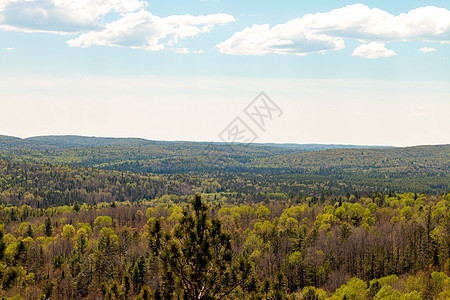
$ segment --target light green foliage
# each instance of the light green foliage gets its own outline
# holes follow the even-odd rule
[[[328,213],[322,213],[317,215],[316,220],[314,224],[316,228],[319,231],[325,230],[329,228],[330,228],[331,223],[334,221],[333,216],[332,214]]]
[[[101,250],[113,252],[117,250],[118,244],[118,237],[114,232],[112,229],[105,227],[103,228],[102,228],[100,232],[99,243],[99,247]]]
[[[334,300],[343,300],[341,299],[355,300],[366,299],[367,297],[367,286],[365,282],[358,278],[352,278],[352,279],[338,289],[336,291],[332,297],[329,299]]]
[[[413,291],[412,292],[404,294],[402,297],[402,299],[407,300],[422,300],[423,298],[419,291]],[[443,298],[446,299],[450,299],[448,298]]]
[[[447,289],[443,291],[438,294],[436,298],[438,300],[446,300],[450,299],[450,290],[448,289]],[[416,298],[421,300],[423,298]]]
[[[297,221],[301,221],[305,213],[308,208],[308,205],[304,204],[305,205],[297,206],[293,206],[286,209],[285,209],[281,215],[280,219],[280,223],[283,224],[285,223],[285,219],[286,220],[289,218],[293,218],[297,220]]]
[[[78,223],[77,228],[78,226],[78,230],[77,233],[74,238],[75,244],[74,246],[75,250],[80,251],[78,252],[84,253],[88,245],[89,237],[92,232],[92,230],[89,224],[85,223]]]
[[[399,281],[399,280],[398,276],[394,275],[390,275],[392,276],[389,276],[378,279],[378,283],[379,282],[381,286],[391,286],[391,287]]]
[[[31,237],[36,231],[37,230],[35,225],[28,222],[22,222],[19,227],[19,231],[20,235],[24,237],[29,236],[30,236],[31,233]]]
[[[248,252],[252,254],[253,253],[256,251],[261,251],[264,246],[264,241],[260,237],[255,234],[250,234],[246,239],[244,245]]]
[[[287,220],[286,218],[285,228],[288,230],[292,231],[298,229],[298,224],[299,222],[295,219],[291,217],[290,216]]]
[[[87,234],[91,234],[92,232],[92,228],[89,223],[77,223],[77,228],[78,230],[83,229],[85,230]]]
[[[358,226],[362,220],[365,210],[360,203],[356,203],[352,205],[351,205],[348,211],[348,214],[352,224],[356,226]]]
[[[100,216],[96,218],[94,222],[94,227],[100,228],[100,229],[104,227],[110,227],[112,223],[112,218],[109,216]]]
[[[346,211],[344,207],[342,206],[340,206],[336,208],[333,213],[334,217],[339,220],[342,221],[346,220]]]
[[[148,217],[152,217],[154,213],[154,209],[150,207],[149,207],[146,212],[146,216]]]
[[[301,299],[304,300],[323,300],[327,299],[327,294],[324,290],[320,289],[316,289],[315,287],[311,286],[306,286],[308,287],[304,287],[301,294]]]
[[[255,226],[255,230],[259,236],[263,238],[264,242],[268,242],[267,241],[270,235],[274,232],[275,228],[275,227],[271,222],[266,220],[262,223],[259,222],[255,223],[254,228]]]
[[[389,300],[394,300],[401,299],[402,297],[400,292],[396,290],[394,290],[391,286],[387,285],[385,285],[381,287],[381,288],[378,292],[374,298],[374,300],[380,300],[384,299]]]
[[[400,213],[402,218],[405,220],[410,220],[412,218],[413,214],[413,213],[410,206],[405,206],[405,207],[401,209]]]
[[[71,225],[67,224],[69,225],[64,225],[63,230],[61,236],[64,239],[69,239],[73,237],[76,231],[73,225]]]
[[[303,256],[301,252],[297,251],[296,251],[292,253],[291,253],[288,258],[287,261],[289,264],[290,265],[294,266],[297,265],[297,266],[301,264],[303,260],[302,256]]]
[[[363,216],[363,220],[362,221],[363,225],[371,226],[375,224],[375,218],[373,216],[373,211],[371,209],[367,208],[366,208]]]
[[[256,213],[258,217],[261,221],[268,220],[270,216],[271,212],[270,209],[263,205],[259,206]]]

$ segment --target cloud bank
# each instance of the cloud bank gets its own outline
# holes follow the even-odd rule
[[[227,40],[215,46],[219,52],[228,55],[258,55],[277,54],[306,55],[312,53],[322,53],[341,50],[346,47],[345,40],[352,39],[360,41],[361,45],[354,49],[353,55],[368,58],[390,57],[395,55],[394,51],[386,48],[387,43],[395,41],[416,41],[450,43],[450,10],[431,6],[421,7],[396,15],[377,8],[371,8],[363,4],[354,4],[322,13],[309,14],[272,27],[268,24],[255,24],[235,33]],[[0,0],[0,29],[12,31],[33,32],[42,32],[71,35],[71,39],[66,42],[72,47],[87,47],[95,45],[128,47],[156,51],[172,47],[175,53],[196,53],[177,44],[182,40],[196,37],[201,34],[211,32],[214,27],[237,21],[232,15],[220,13],[205,15],[173,15],[165,17],[156,16],[147,10],[148,3],[143,0]]]
[[[231,15],[223,14],[213,14],[196,16],[188,15],[173,15],[166,17],[159,17],[146,10],[147,2],[140,0],[0,0],[0,29],[12,31],[33,32],[43,32],[57,34],[76,35],[78,36],[66,42],[73,47],[88,47],[94,45],[119,46],[156,51],[161,50],[168,46],[175,46],[180,40],[195,37],[200,34],[209,32],[217,25],[221,25],[236,21]],[[103,24],[106,18],[116,20]],[[187,49],[183,52],[191,51]]]
[[[146,10],[141,10],[135,13],[129,13],[117,21],[105,25],[105,27],[97,31],[91,31],[67,42],[71,47],[88,47],[94,45],[119,46],[124,46],[132,48],[138,48],[147,50],[156,51],[164,49],[166,45],[172,46],[178,43],[180,39],[194,37],[202,33],[210,32],[215,25],[222,25],[235,21],[232,16],[224,14],[214,14],[203,16],[181,15],[174,15],[162,18],[154,15]]]
[[[392,41],[406,41],[421,40],[427,42],[433,42],[450,43],[450,11],[446,9],[430,6],[418,8],[396,16],[377,8],[371,8],[362,4],[355,4],[323,13],[310,14],[272,27],[267,24],[263,25],[254,25],[234,34],[231,38],[216,46],[221,53],[232,55],[249,55],[286,54],[305,55],[311,53],[321,53],[345,48],[344,39],[356,39],[366,44],[355,49],[354,55],[371,58],[378,57],[388,57],[396,54],[391,50],[387,50],[383,45]]]
[[[112,13],[122,14],[135,11],[144,7],[148,4],[144,1],[136,0],[32,0],[0,0],[0,28],[10,30],[30,32],[69,33],[75,33],[81,30],[95,29],[101,26],[102,18],[106,15]]]

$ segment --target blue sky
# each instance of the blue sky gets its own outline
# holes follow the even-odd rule
[[[450,142],[450,127],[446,119],[450,106],[450,3],[446,1],[239,1],[230,0],[188,1],[105,0],[101,1],[42,0],[38,1],[0,0],[0,103],[7,115],[0,119],[0,133],[25,137],[40,134],[80,134],[110,136],[138,136],[151,139],[176,140],[218,140],[217,135],[262,89],[284,106],[285,116],[273,123],[272,129],[260,134],[260,142],[337,143],[411,145]]]

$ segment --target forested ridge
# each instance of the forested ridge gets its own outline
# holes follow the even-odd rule
[[[449,175],[444,173],[424,176],[415,175],[397,178],[350,175],[341,176],[341,179],[323,175],[305,174],[294,174],[266,175],[250,173],[205,172],[201,173],[159,174],[135,173],[65,165],[41,164],[29,163],[25,161],[16,161],[0,160],[0,203],[7,205],[27,205],[38,208],[45,208],[49,206],[72,205],[76,202],[94,204],[101,202],[126,201],[135,202],[152,199],[166,195],[189,196],[197,193],[216,194],[226,197],[229,203],[262,202],[260,201],[300,199],[308,195],[317,201],[329,196],[343,196],[365,194],[375,190],[387,193],[393,190],[402,192],[409,191],[419,192],[424,191],[431,187],[435,191],[443,192],[448,190],[449,180]],[[386,181],[390,181],[390,186],[381,188]]]
[[[407,192],[422,192],[439,194],[450,189],[450,145],[424,146],[400,148],[364,148],[356,146],[352,149],[334,149],[338,147],[350,147],[352,146],[324,145],[325,150],[311,151],[311,145],[277,145],[259,144],[247,146],[203,143],[177,142],[161,142],[136,139],[113,139],[112,138],[64,137],[44,137],[21,140],[16,138],[6,137],[0,138],[0,159],[11,161],[24,161],[39,164],[47,163],[136,173],[186,176],[186,178],[200,176],[211,178],[220,183],[224,190],[232,191],[236,181],[249,180],[262,186],[262,189],[243,186],[241,192],[247,193],[270,192],[298,193],[303,192],[316,195],[332,192],[342,194],[375,190],[387,192],[391,190]],[[274,182],[287,186],[287,189],[280,186],[274,189]]]
[[[397,148],[362,148],[307,151],[288,145],[225,146],[219,144],[204,152],[205,143],[155,142],[138,139],[104,139],[81,137],[42,137],[23,140],[0,136],[0,298],[13,299],[450,299],[450,158],[450,145]]]

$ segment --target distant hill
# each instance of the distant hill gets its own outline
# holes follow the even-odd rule
[[[54,148],[54,146],[52,145],[47,145],[36,143],[35,142],[10,136],[0,135],[0,151],[11,150],[37,150],[37,149],[41,150]]]
[[[212,145],[225,148],[226,144],[220,142],[216,143],[181,141],[157,141],[138,138],[122,138],[100,137],[94,137],[71,135],[39,136],[22,139],[16,137],[0,135],[0,151],[5,149],[48,148],[73,148],[96,147],[116,147],[114,146],[129,147],[150,145],[173,146],[187,146],[204,147],[208,145]],[[317,151],[331,149],[368,149],[391,148],[387,146],[349,145],[331,144],[319,144],[269,143],[256,143],[249,145],[252,147],[275,148],[284,149],[287,151]]]
[[[40,136],[23,139],[14,137],[2,136],[0,140],[0,158],[7,159],[21,159],[34,162],[58,163],[123,171],[150,173],[172,173],[211,170],[223,170],[235,172],[250,171],[258,173],[266,169],[270,172],[287,169],[283,158],[293,159],[296,154],[329,150],[344,149],[383,149],[387,147],[354,145],[288,144],[263,143],[259,144],[235,144],[177,141],[154,141],[137,138],[112,138],[77,136],[66,135],[64,136]]]
[[[384,146],[362,145],[354,145],[332,144],[302,144],[284,143],[280,144],[272,143],[262,143],[257,145],[265,146],[276,147],[295,150],[306,151],[306,152],[315,151],[335,149],[380,149],[395,148],[390,146]]]
[[[20,138],[9,136],[4,135],[0,135],[0,143],[16,142],[21,139]]]
[[[63,136],[41,136],[26,138],[25,141],[27,141],[43,145],[50,145],[62,148],[77,148],[88,147],[111,146],[133,146],[153,144],[155,142],[147,140],[138,138],[115,138],[93,137],[69,135]]]

